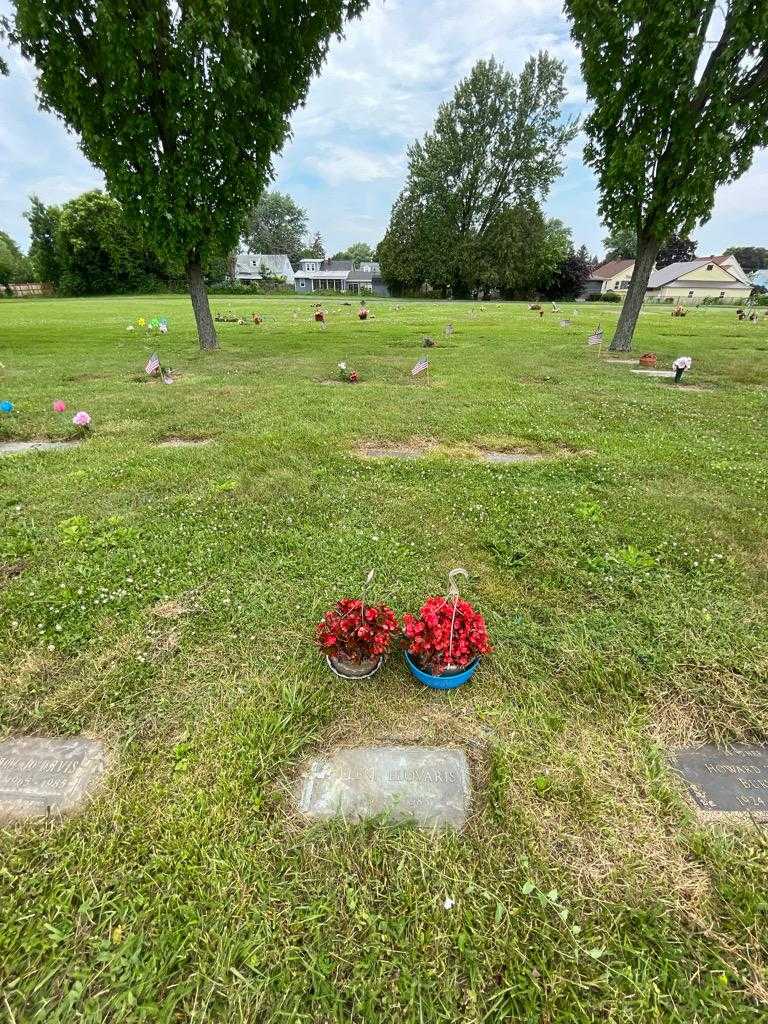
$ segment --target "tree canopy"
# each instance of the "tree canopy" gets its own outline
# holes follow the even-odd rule
[[[352,244],[345,249],[334,254],[332,259],[337,260],[350,260],[356,263],[375,260],[376,256],[374,249],[367,242],[358,242]]]
[[[213,254],[231,251],[237,244],[247,210],[268,180],[272,155],[281,148],[289,128],[288,114],[303,100],[311,77],[323,64],[331,36],[340,34],[346,18],[361,14],[368,0],[284,0],[279,5],[265,0],[223,0],[206,4],[193,0],[156,0],[127,4],[122,0],[16,0],[12,37],[38,69],[37,86],[41,105],[58,113],[79,136],[84,155],[103,171],[110,193],[120,201],[129,220],[164,260],[180,260],[185,266],[202,347],[218,347],[203,280],[202,263]]]
[[[726,254],[731,254],[735,256],[741,266],[748,274],[758,270],[768,269],[768,248],[753,246],[737,246],[726,249]]]
[[[637,255],[637,236],[633,228],[620,228],[611,232],[602,241],[605,252],[605,262],[617,260],[635,259]]]
[[[31,269],[28,261],[15,241],[5,231],[0,231],[0,286],[4,287],[11,283],[26,281],[31,278]]]
[[[313,237],[309,244],[304,247],[302,254],[302,258],[317,259],[325,259],[325,251],[323,242],[319,232],[315,232]]]
[[[677,262],[686,262],[696,259],[697,242],[693,239],[673,234],[660,247],[656,260],[656,268],[660,269]]]
[[[389,228],[379,250],[384,276],[393,283],[423,284],[452,289],[454,295],[464,294],[473,287],[498,285],[506,273],[502,252],[510,240],[510,227],[525,217],[533,217],[538,201],[546,197],[554,179],[562,172],[565,147],[578,130],[575,120],[562,118],[561,107],[565,95],[563,63],[542,52],[528,60],[517,78],[493,59],[478,61],[466,78],[459,82],[451,99],[440,105],[433,130],[408,148],[409,168],[406,184],[393,208]]]
[[[296,266],[304,250],[308,216],[306,210],[298,206],[290,195],[276,191],[264,192],[250,214],[242,238],[253,253],[272,254],[286,254],[292,265]]]
[[[585,125],[588,137],[584,158],[597,172],[600,190],[600,210],[609,229],[633,229],[638,238],[638,256],[611,348],[629,349],[649,277],[662,243],[674,233],[685,236],[711,216],[716,187],[739,177],[749,168],[755,147],[768,143],[768,120],[765,115],[765,93],[768,82],[768,4],[763,0],[683,0],[675,4],[620,0],[608,4],[587,0],[564,0],[574,36],[582,51],[582,72],[593,107]]]
[[[31,240],[29,251],[29,257],[36,280],[58,287],[61,273],[57,241],[57,235],[60,223],[61,209],[56,205],[46,206],[37,195],[31,195],[30,200],[30,208],[23,213],[30,227]]]

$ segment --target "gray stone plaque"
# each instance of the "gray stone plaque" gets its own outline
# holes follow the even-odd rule
[[[468,766],[464,751],[454,748],[396,747],[342,749],[328,757],[315,760],[301,783],[298,799],[299,810],[311,818],[328,818],[339,816],[353,822],[382,815],[393,821],[412,821],[425,828],[444,827],[463,828],[471,804],[471,786]]]
[[[0,744],[0,823],[71,811],[81,803],[104,770],[105,760],[103,748],[99,741],[79,738],[32,738],[10,739]]]
[[[686,783],[696,805],[702,812],[714,814],[723,813],[753,815],[768,818],[768,746],[735,745],[726,749],[708,745],[695,749],[683,749],[673,752],[674,767]]]

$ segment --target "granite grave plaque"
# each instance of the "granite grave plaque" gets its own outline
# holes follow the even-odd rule
[[[725,749],[710,745],[694,749],[681,749],[673,752],[673,761],[677,771],[685,782],[697,807],[703,812],[713,814],[736,813],[768,817],[768,746],[735,745]]]
[[[103,748],[100,742],[79,737],[71,738],[41,738],[11,739],[0,743],[0,823],[71,811],[81,803],[104,770],[105,761]]]
[[[298,803],[300,811],[309,817],[322,819],[339,816],[352,822],[382,815],[392,821],[412,821],[425,828],[444,827],[463,828],[471,802],[471,786],[468,766],[464,751],[455,748],[417,747],[347,748],[313,762],[300,785]]]

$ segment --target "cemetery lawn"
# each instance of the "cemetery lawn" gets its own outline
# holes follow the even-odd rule
[[[768,323],[738,323],[733,310],[700,309],[677,321],[665,307],[642,314],[633,354],[654,350],[666,367],[678,354],[694,357],[686,389],[605,361],[584,340],[599,321],[611,336],[617,307],[581,305],[571,329],[522,305],[370,301],[376,319],[360,324],[352,307],[330,299],[327,330],[311,322],[308,300],[212,297],[213,311],[262,312],[263,325],[219,324],[220,353],[198,351],[188,299],[176,297],[0,301],[0,393],[17,407],[0,418],[0,440],[71,436],[74,411],[93,415],[93,435],[76,449],[0,457],[0,736],[83,734],[106,744],[110,771],[87,810],[62,822],[0,829],[0,1016],[15,1024],[94,1022],[568,1022],[759,1022],[768,1015],[768,832],[751,821],[719,828],[698,819],[669,768],[666,750],[699,742],[760,741],[768,734],[766,559],[768,555]],[[441,590],[455,565],[472,574],[464,594],[485,612],[495,650],[469,685],[446,695],[419,687],[394,655],[379,676],[353,685],[332,677],[312,645],[314,622],[375,567],[371,596],[403,613]],[[336,746],[370,744],[461,745],[472,762],[475,807],[465,832],[433,836],[384,822],[305,826],[292,808],[292,789],[309,757]],[[421,460],[366,460],[356,450],[364,442],[434,444]],[[477,451],[518,447],[554,455],[530,464],[488,465]],[[153,350],[178,374],[172,387],[147,381],[142,368]],[[409,377],[425,333],[435,337],[429,381]],[[169,335],[152,338],[126,325],[156,315],[169,317]],[[324,385],[342,359],[361,374],[358,385]],[[169,436],[210,441],[197,447],[157,447]]]

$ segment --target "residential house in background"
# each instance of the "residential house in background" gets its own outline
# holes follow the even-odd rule
[[[751,293],[752,284],[735,257],[731,255],[702,257],[691,261],[674,263],[651,273],[645,297],[646,301],[697,303],[706,298],[719,298],[725,301],[745,301]],[[634,260],[619,260],[606,263],[593,271],[582,292],[582,298],[590,299],[610,291],[623,295],[629,286],[634,267]]]
[[[698,303],[706,298],[742,302],[750,297],[752,285],[734,255],[700,257],[692,261],[674,263],[651,273],[646,294],[646,300]]]
[[[342,293],[389,295],[387,287],[381,277],[379,264],[374,261],[362,261],[356,265],[351,260],[311,259],[302,259],[294,277],[294,287],[296,292],[309,293],[321,290],[330,290]]]
[[[272,278],[283,278],[289,287],[294,285],[294,271],[286,254],[267,254],[253,253],[246,249],[240,249],[235,257],[234,280],[245,283],[260,281],[265,277]]]

